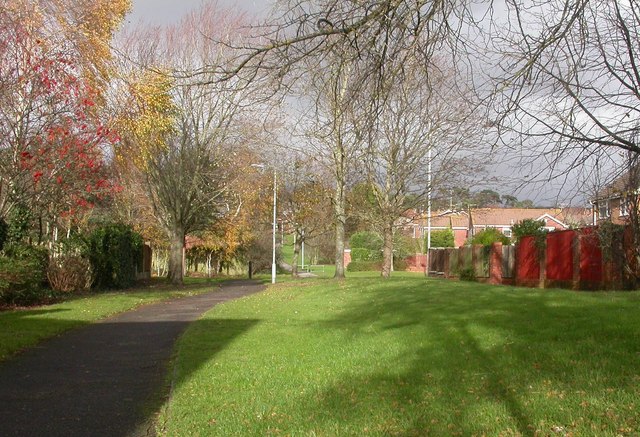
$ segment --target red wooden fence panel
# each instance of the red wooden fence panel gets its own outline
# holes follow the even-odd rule
[[[546,240],[546,279],[550,281],[573,281],[573,243],[576,233],[572,230],[552,232],[548,234]]]
[[[520,238],[516,251],[516,284],[520,285],[537,286],[540,275],[540,263],[538,253],[538,249],[535,243],[534,237],[528,236]]]
[[[592,227],[590,228],[584,228],[580,230],[581,235],[580,240],[580,276],[581,288],[598,288],[603,279],[603,257],[597,232],[597,228]]]

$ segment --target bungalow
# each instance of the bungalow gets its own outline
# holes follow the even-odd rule
[[[450,210],[432,213],[431,222],[431,231],[450,229],[454,232],[454,243],[456,247],[462,246],[471,236],[482,230],[489,228],[497,228],[508,237],[512,237],[512,229],[513,225],[525,219],[543,220],[546,229],[550,231],[569,229],[571,227],[589,224],[591,213],[589,208],[481,208],[468,211],[454,211]],[[419,214],[409,225],[414,238],[424,238],[427,233],[427,214]]]

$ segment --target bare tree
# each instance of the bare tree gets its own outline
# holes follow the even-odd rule
[[[388,100],[398,84],[404,80],[406,66],[413,65],[424,74],[412,78],[416,88],[429,88],[433,77],[426,72],[434,63],[435,53],[446,46],[455,47],[460,21],[453,26],[447,21],[459,13],[465,15],[469,13],[464,2],[389,1],[381,2],[292,1],[279,3],[283,12],[263,36],[270,42],[245,54],[237,68],[229,73],[231,77],[240,72],[265,70],[275,72],[278,78],[302,79],[302,95],[311,96],[311,122],[306,126],[313,154],[328,167],[336,185],[333,193],[336,256],[336,277],[343,277],[344,230],[346,219],[346,188],[352,173],[363,169],[363,144],[370,143],[369,153],[379,146],[385,148],[390,142],[380,142],[383,120],[390,105]],[[369,160],[371,168],[380,169],[380,158],[383,152],[378,148],[376,157]],[[390,200],[384,201],[380,198],[388,212]],[[414,128],[424,134],[424,127]],[[403,203],[399,196],[393,203]],[[414,126],[419,126],[414,117]]]
[[[171,125],[159,139],[153,129],[147,133],[153,137],[147,149],[142,151],[145,158],[140,167],[148,194],[152,202],[155,217],[165,230],[170,241],[169,277],[173,283],[181,283],[183,274],[183,251],[185,235],[204,229],[222,215],[230,213],[239,207],[237,199],[229,189],[229,183],[234,174],[235,147],[243,141],[240,126],[242,117],[251,117],[247,106],[250,96],[257,93],[255,89],[247,87],[245,82],[237,78],[224,82],[197,79],[182,73],[206,65],[221,65],[228,61],[228,48],[205,35],[216,35],[221,38],[236,29],[239,23],[234,15],[210,5],[189,15],[179,24],[160,32],[156,29],[135,36],[136,41],[131,54],[143,67],[169,73],[171,87],[167,90],[172,106],[168,110]]]
[[[420,66],[405,61],[396,74],[387,76],[382,96],[377,86],[370,97],[380,102],[375,123],[369,123],[369,142],[366,158],[369,181],[373,189],[375,208],[370,221],[376,225],[383,238],[383,261],[382,276],[386,278],[390,276],[393,264],[394,233],[400,219],[410,211],[423,206],[429,201],[435,187],[442,187],[456,170],[454,166],[461,151],[468,152],[476,144],[482,131],[481,124],[474,115],[475,106],[464,96],[458,94],[455,82],[451,81],[451,68],[438,69],[434,67],[426,71]],[[423,84],[422,77],[430,75],[431,86]]]
[[[633,133],[637,127],[640,114],[640,68],[638,57],[640,50],[640,6],[637,2],[624,0],[569,0],[558,2],[546,0],[527,7],[519,1],[509,1],[508,25],[503,27],[495,46],[501,69],[496,87],[502,138],[508,140],[516,133],[525,147],[522,153],[524,163],[534,160],[541,162],[541,172],[546,178],[565,177],[572,170],[584,170],[587,164],[598,158],[599,166],[608,160],[617,161],[617,152],[623,151],[640,152],[640,147]]]
[[[382,48],[393,39],[395,44],[401,44],[405,47],[413,46],[418,39],[430,42],[421,49],[428,55],[435,49],[433,42],[445,43],[453,49],[452,53],[463,48],[463,28],[476,25],[477,20],[486,12],[474,12],[471,1],[463,0],[445,0],[441,1],[423,0],[412,1],[400,0],[376,0],[354,1],[330,0],[280,0],[276,3],[273,18],[257,29],[261,31],[254,40],[236,47],[242,49],[232,70],[208,65],[203,70],[215,70],[229,77],[244,73],[251,75],[259,70],[271,71],[279,79],[299,77],[303,71],[299,68],[300,64],[315,64],[315,68],[321,68],[328,54],[342,52],[348,46],[357,59],[374,48]],[[382,56],[370,65],[370,74],[374,74],[385,68],[386,56]]]
[[[341,52],[328,56],[323,69],[309,69],[301,97],[306,96],[309,102],[298,126],[303,130],[304,144],[298,148],[308,155],[323,167],[333,182],[331,198],[335,233],[335,278],[343,278],[345,274],[344,260],[347,191],[348,182],[362,148],[362,141],[355,124],[357,96],[360,85],[359,75],[355,70],[356,66]]]
[[[330,230],[333,217],[331,213],[330,196],[331,190],[327,185],[321,169],[313,168],[308,158],[300,157],[294,159],[284,177],[282,193],[283,203],[283,215],[285,222],[294,230],[294,253],[292,263],[292,276],[298,276],[298,260],[303,246],[306,242],[322,236]]]

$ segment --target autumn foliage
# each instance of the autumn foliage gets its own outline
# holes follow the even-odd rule
[[[117,17],[121,17],[126,9],[114,13],[104,10],[100,2],[95,3],[65,2],[38,3],[17,1],[0,11],[0,73],[2,89],[0,103],[0,153],[3,159],[0,169],[0,216],[6,215],[16,204],[29,204],[35,211],[35,215],[54,221],[58,218],[74,216],[91,208],[117,189],[117,184],[111,180],[106,170],[105,151],[119,140],[118,135],[106,125],[106,119],[100,106],[104,84],[96,78],[103,77],[108,56],[102,47],[108,43]],[[79,10],[69,6],[84,7],[87,14],[82,19],[95,19],[95,32],[89,32],[84,28],[91,23],[87,21],[73,32]],[[100,14],[110,15],[111,31],[96,24],[106,18]],[[104,55],[100,61],[90,64],[89,52]]]

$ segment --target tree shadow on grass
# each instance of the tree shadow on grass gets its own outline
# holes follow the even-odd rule
[[[615,299],[609,294],[580,294],[571,292],[537,291],[435,281],[420,289],[405,290],[406,283],[398,281],[397,286],[370,287],[356,303],[347,307],[335,317],[321,322],[323,328],[343,332],[345,338],[388,336],[398,353],[389,361],[375,368],[363,361],[353,363],[353,370],[321,392],[301,400],[304,408],[319,413],[319,423],[329,428],[347,423],[356,428],[344,429],[346,435],[370,432],[386,435],[461,435],[484,434],[543,435],[589,429],[593,424],[602,433],[616,433],[618,429],[638,429],[640,418],[637,408],[626,403],[626,399],[638,399],[640,378],[637,363],[640,352],[640,321],[637,315],[637,299]]]
[[[13,436],[115,436],[146,435],[153,426],[153,419],[164,402],[169,390],[166,378],[175,340],[189,326],[189,321],[160,320],[152,322],[136,322],[134,313],[129,318],[90,325],[45,342],[0,365],[0,435]],[[258,320],[201,320],[197,322],[199,329],[216,330],[224,334],[216,341],[215,347],[209,346],[196,355],[190,355],[189,369],[194,372],[206,361],[212,358],[238,336],[252,328]],[[75,323],[71,321],[59,322],[48,320],[47,323]]]

